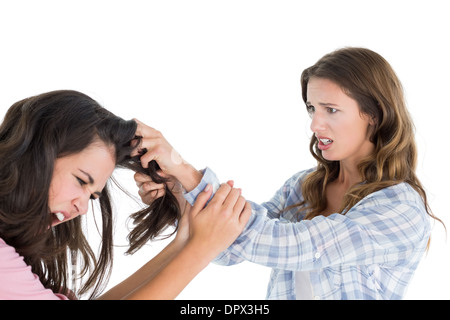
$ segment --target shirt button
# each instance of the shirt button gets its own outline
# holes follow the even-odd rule
[[[319,259],[321,255],[319,252],[316,252],[314,256],[316,259]]]

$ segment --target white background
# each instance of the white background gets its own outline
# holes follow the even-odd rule
[[[447,207],[449,172],[448,147],[450,50],[449,39],[448,1],[431,0],[323,1],[233,1],[116,1],[112,0],[40,1],[3,0],[0,4],[0,112],[1,118],[11,104],[25,97],[56,89],[75,89],[90,95],[116,114],[127,119],[135,117],[160,130],[185,159],[198,168],[212,167],[222,181],[234,179],[237,187],[243,188],[244,196],[257,202],[266,201],[292,174],[315,165],[308,150],[309,122],[302,100],[299,80],[301,72],[327,53],[343,46],[362,46],[377,51],[391,63],[404,85],[409,108],[416,124],[419,153],[418,175],[427,189],[432,209],[450,227],[449,211]],[[179,299],[264,299],[270,270],[250,262],[233,267],[209,266],[180,294]],[[431,249],[420,265],[406,295],[406,299],[450,299],[450,249],[442,225],[436,224],[433,229]],[[133,257],[123,255],[124,248],[117,247],[111,286],[123,279],[160,251],[167,241],[151,243]],[[126,215],[136,208],[136,203],[117,192],[117,209],[116,244],[126,245]],[[136,194],[131,173],[121,171],[118,176],[124,186]],[[95,230],[90,228],[90,236],[95,237]]]

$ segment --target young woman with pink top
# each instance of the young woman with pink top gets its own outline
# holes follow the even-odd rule
[[[195,205],[182,208],[170,206],[173,185],[157,175],[155,163],[144,169],[138,158],[130,155],[140,146],[142,138],[136,134],[137,124],[134,120],[126,121],[112,114],[88,96],[75,91],[54,91],[25,99],[14,104],[8,111],[0,127],[0,299],[78,299],[89,293],[89,298],[118,299],[172,299],[220,252],[228,247],[241,232],[252,212],[238,189],[232,188],[232,183],[223,184],[205,208],[212,194],[212,186],[205,188]],[[107,292],[100,295],[112,268],[113,236],[112,207],[107,185],[115,167],[122,167],[149,174],[166,185],[166,197],[156,206],[146,208],[132,215],[135,227],[130,234],[130,253],[136,251],[147,241],[154,238],[168,225],[177,221],[177,236],[164,250],[135,273]],[[83,233],[81,221],[87,212],[90,201],[96,201],[100,203],[102,241],[98,257]],[[79,289],[70,286],[74,277],[83,280]],[[177,220],[164,218],[168,210],[174,212]]]

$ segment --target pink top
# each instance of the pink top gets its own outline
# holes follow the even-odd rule
[[[51,290],[44,287],[37,276],[31,271],[31,267],[25,263],[23,257],[18,254],[13,247],[9,246],[0,238],[0,300],[68,300],[68,298],[61,294],[54,294]]]

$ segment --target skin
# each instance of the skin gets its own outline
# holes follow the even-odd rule
[[[200,182],[202,178],[202,174],[180,156],[164,137],[160,131],[146,125],[142,122],[136,119],[134,119],[138,124],[136,135],[141,136],[142,140],[141,144],[132,154],[132,156],[136,156],[140,154],[140,150],[146,149],[147,151],[140,159],[143,166],[148,168],[148,163],[153,160],[157,162],[161,169],[162,174],[173,177],[176,182],[181,184],[184,189],[188,192],[192,191]],[[148,192],[141,189],[141,196],[145,195],[149,192],[158,193],[154,188],[147,187]],[[141,179],[151,183],[151,178],[142,176]],[[136,182],[140,185],[139,177]],[[152,198],[152,196],[148,194],[147,198]],[[161,192],[159,192],[158,196],[162,196]]]
[[[60,158],[55,161],[54,171],[49,192],[49,206],[52,214],[59,212],[63,213],[65,217],[64,222],[68,221],[76,217],[87,213],[90,199],[98,199],[101,194],[101,190],[105,187],[107,181],[112,174],[115,167],[115,161],[113,155],[113,150],[101,142],[96,142],[79,153]],[[52,226],[63,223],[54,217]]]
[[[101,299],[174,299],[188,283],[214,258],[234,241],[243,229],[251,213],[251,209],[240,195],[240,191],[227,184],[223,184],[206,208],[202,209],[212,194],[212,188],[210,187],[199,195],[195,204],[189,212],[185,212],[181,220],[181,225],[176,237],[164,250],[135,273],[124,281],[103,295]]]
[[[212,188],[208,185],[198,197],[193,207],[186,207],[181,218],[179,230],[173,241],[154,258],[147,263],[132,275],[101,296],[100,299],[174,299],[195,276],[208,265],[211,260],[230,245],[242,231],[250,216],[251,210],[250,206],[241,195],[241,190],[233,188],[231,183],[222,184],[206,208],[205,206],[212,194]],[[87,213],[89,200],[98,198],[115,168],[115,161],[113,157],[113,149],[98,140],[80,153],[59,158],[55,162],[54,171],[49,192],[49,205],[52,215],[57,212],[63,212],[66,218],[61,222],[54,217],[52,226],[60,223],[64,223],[76,217]]]
[[[322,214],[326,216],[339,210],[346,192],[353,185],[362,181],[357,168],[358,163],[373,152],[375,147],[369,139],[374,123],[370,117],[361,113],[357,102],[343,91],[339,85],[327,79],[312,77],[308,83],[307,94],[307,109],[312,119],[311,129],[318,138],[328,138],[334,142],[322,151],[324,158],[331,161],[340,161],[340,170],[338,178],[334,181],[327,185],[326,192],[328,206]],[[138,133],[144,138],[140,149],[146,148],[148,152],[141,157],[141,161],[144,165],[152,160],[156,160],[161,168],[163,174],[174,177],[188,192],[201,181],[201,173],[181,158],[160,132],[137,120],[138,126]],[[163,186],[154,183],[148,176],[137,174],[135,179],[139,189],[139,194],[144,202],[149,203],[163,194]],[[184,199],[179,204],[185,204]]]
[[[375,147],[369,139],[374,124],[371,118],[365,114],[361,113],[357,102],[345,93],[339,85],[327,79],[312,77],[308,83],[307,92],[307,108],[312,120],[310,128],[314,133],[316,137],[327,137],[334,141],[328,149],[322,150],[322,154],[325,159],[332,161],[340,161],[340,170],[338,178],[334,181],[327,185],[326,192],[328,203],[328,207],[323,213],[325,216],[338,211],[341,205],[344,195],[351,186],[362,181],[357,168],[358,163],[373,152]]]

